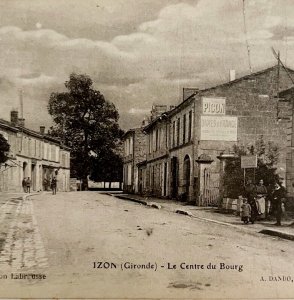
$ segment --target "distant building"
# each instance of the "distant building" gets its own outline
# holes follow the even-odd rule
[[[162,197],[166,197],[170,195],[169,160],[169,137],[170,139],[169,130],[170,130],[169,121],[167,117],[167,113],[163,113],[148,125],[144,127],[144,132],[146,135],[146,161],[138,163],[139,177],[138,185],[139,183],[139,193]]]
[[[11,121],[0,120],[0,132],[8,142],[10,146],[9,160],[0,166],[0,192],[19,192],[23,191],[22,182],[24,178],[30,177],[31,181],[31,191],[42,191],[46,189],[50,189],[49,183],[54,175],[57,179],[57,186],[59,191],[69,191],[70,167],[70,149],[62,144],[58,139],[45,134],[45,127],[40,126],[40,132],[34,131],[24,127],[24,119],[18,119],[18,111],[11,111]]]
[[[292,125],[292,102],[279,99],[280,91],[293,87],[289,74],[294,77],[294,71],[290,69],[285,70],[280,66],[275,66],[235,79],[235,72],[231,71],[230,81],[207,89],[183,89],[183,101],[172,110],[155,116],[150,121],[141,131],[146,133],[145,141],[146,145],[145,156],[139,155],[136,163],[139,171],[142,175],[142,180],[132,177],[128,177],[128,186],[133,186],[132,191],[148,194],[159,197],[167,197],[182,200],[191,201],[200,206],[216,205],[221,197],[222,184],[221,175],[228,155],[235,144],[247,146],[252,145],[262,136],[265,142],[272,141],[278,145],[280,154],[277,167],[277,171],[282,178],[286,178],[287,190],[294,190],[294,171],[289,176],[290,155],[294,155],[289,152],[289,129]],[[136,156],[136,149],[131,155]],[[139,157],[143,158],[138,162]]]
[[[124,134],[123,138],[124,144],[123,167],[123,188],[124,192],[133,193],[139,193],[138,176],[139,176],[137,164],[146,161],[146,136],[143,132],[141,128],[135,128],[129,130]]]
[[[151,121],[155,120],[158,117],[164,113],[165,113],[171,110],[176,107],[173,105],[164,105],[154,104],[152,107],[151,111],[150,120]]]

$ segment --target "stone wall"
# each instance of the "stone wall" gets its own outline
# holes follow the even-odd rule
[[[202,91],[195,97],[196,111],[196,135],[197,146],[195,155],[199,156],[203,153],[210,155],[214,161],[211,165],[211,171],[213,175],[213,181],[218,181],[219,167],[219,163],[217,157],[221,152],[230,150],[234,144],[245,145],[254,145],[256,140],[262,135],[265,141],[272,141],[278,145],[280,154],[277,170],[281,177],[285,178],[287,147],[287,133],[289,125],[289,118],[290,110],[289,103],[285,102],[280,102],[277,96],[278,90],[278,84],[280,89],[288,88],[293,85],[284,69],[280,68],[278,81],[278,68],[274,67],[258,73],[250,75],[216,87]],[[226,97],[226,116],[238,116],[238,138],[237,142],[200,141],[200,128],[201,100],[203,96],[208,97]]]
[[[277,96],[279,91],[291,87],[292,83],[286,72],[282,67],[275,66],[264,70],[209,89],[201,90],[192,98],[183,102],[168,115],[169,121],[169,142],[167,156],[161,158],[158,153],[158,162],[154,159],[157,154],[152,153],[153,159],[148,152],[148,137],[140,130],[135,130],[133,168],[134,172],[133,183],[136,188],[138,184],[138,172],[137,163],[145,161],[147,152],[147,168],[144,167],[144,183],[148,189],[155,177],[162,183],[162,165],[167,162],[169,175],[169,191],[167,195],[171,196],[172,176],[172,166],[171,162],[174,156],[178,163],[177,178],[177,198],[186,192],[188,199],[202,205],[209,205],[213,203],[203,199],[204,176],[208,180],[211,188],[207,195],[215,200],[218,196],[220,177],[220,163],[217,156],[224,152],[232,150],[233,145],[237,144],[246,146],[255,145],[256,140],[262,135],[265,142],[271,141],[278,145],[280,153],[277,172],[285,179],[286,161],[286,155],[289,150],[287,143],[287,136],[291,127],[291,121],[292,109],[289,102],[282,102]],[[200,122],[202,111],[202,97],[224,97],[226,101],[226,115],[238,117],[237,141],[202,141],[200,137]],[[191,139],[187,139],[189,122],[188,118],[189,110],[193,113],[192,117],[193,123],[191,134]],[[190,161],[189,186],[187,190],[187,179],[185,159]],[[212,158],[209,163],[202,163],[198,158],[202,156]],[[157,182],[153,189],[159,195],[162,187]],[[184,135],[184,115],[186,115],[186,132]],[[180,123],[180,131],[176,130]],[[293,76],[294,71],[288,70]]]
[[[132,129],[125,135],[124,139],[124,143],[126,143],[128,139],[132,139],[133,152],[129,154],[125,152],[123,159],[124,163],[123,172],[124,183],[123,188],[124,192],[131,193],[138,192],[138,169],[137,164],[142,161],[146,159],[147,144],[146,140],[146,136],[143,132],[141,128],[135,128],[137,129]]]

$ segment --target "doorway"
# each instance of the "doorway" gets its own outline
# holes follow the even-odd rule
[[[186,200],[188,200],[189,196],[190,181],[191,173],[191,165],[190,158],[187,154],[184,159],[183,173],[184,181],[184,191]]]
[[[25,162],[23,162],[23,179],[26,178],[27,163]]]
[[[171,162],[171,194],[172,198],[177,198],[178,194],[178,172],[179,174],[178,169],[179,171],[178,158],[176,157],[172,157]]]
[[[36,189],[36,166],[37,165],[33,164],[31,166],[31,182],[32,190],[35,191]]]

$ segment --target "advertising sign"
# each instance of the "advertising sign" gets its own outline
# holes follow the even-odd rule
[[[201,116],[201,140],[222,141],[237,141],[237,136],[238,118],[234,116]]]
[[[241,168],[257,168],[257,156],[255,155],[250,155],[246,156],[241,156]]]
[[[220,97],[203,97],[202,100],[202,114],[207,115],[225,115],[226,107],[226,98]]]

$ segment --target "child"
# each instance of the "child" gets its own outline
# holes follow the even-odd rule
[[[244,199],[244,201],[241,207],[241,220],[245,223],[243,224],[248,224],[251,216],[251,207],[248,202],[247,199]]]

